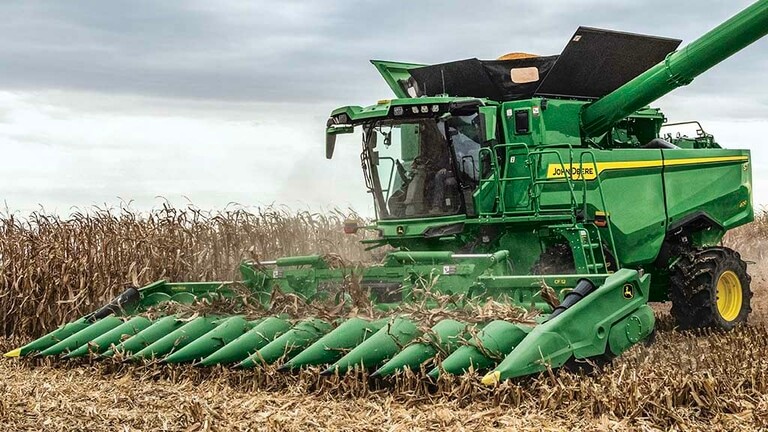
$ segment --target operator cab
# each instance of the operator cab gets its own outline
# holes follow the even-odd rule
[[[433,118],[406,118],[373,120],[363,124],[363,149],[361,159],[369,191],[373,195],[379,219],[402,219],[454,215],[467,212],[467,207],[472,207],[471,197],[479,182],[480,174],[480,162],[479,158],[481,143],[478,113],[476,107],[472,109],[449,112]]]

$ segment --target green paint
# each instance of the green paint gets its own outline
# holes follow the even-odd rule
[[[257,351],[252,355],[238,364],[237,366],[243,368],[250,368],[260,364],[273,364],[282,358],[289,359],[296,354],[312,344],[332,329],[332,325],[326,321],[318,319],[308,319],[298,323],[292,328]]]
[[[171,332],[183,325],[183,321],[178,320],[175,316],[168,316],[159,319],[143,330],[102,354],[106,357],[112,356],[116,351],[124,354],[130,354],[140,351]]]
[[[321,338],[316,342],[302,351],[286,363],[282,368],[287,369],[298,368],[304,366],[330,364],[335,362],[341,358],[346,351],[359,345],[371,335],[378,331],[386,324],[386,320],[381,320],[373,322],[358,318],[350,318],[345,321],[335,329]]]
[[[58,355],[73,350],[90,341],[96,337],[115,328],[123,323],[121,319],[113,316],[109,316],[93,323],[52,346],[40,352],[40,356]]]
[[[385,324],[382,328],[329,367],[326,373],[338,372],[343,373],[355,367],[372,368],[377,366],[388,360],[401,350],[403,346],[423,334],[415,323],[407,319],[397,317]]]
[[[226,364],[240,362],[273,340],[279,335],[286,332],[291,329],[292,325],[287,321],[283,319],[274,317],[268,317],[257,324],[250,330],[213,353],[198,363],[202,366],[211,366],[217,364]]]
[[[71,358],[81,357],[86,355],[90,352],[97,354],[101,354],[107,351],[112,345],[117,344],[127,336],[129,337],[148,327],[152,324],[150,320],[141,316],[136,316],[121,324],[109,331],[100,335],[85,343],[78,348],[70,352],[66,357]]]
[[[216,327],[216,317],[199,317],[191,320],[175,330],[165,335],[141,350],[134,353],[131,357],[132,360],[160,358],[173,351],[177,351],[191,343],[198,338]]]
[[[436,377],[442,372],[450,374],[461,374],[471,369],[476,371],[487,369],[503,359],[505,355],[511,352],[515,347],[530,331],[529,327],[501,320],[497,320],[489,323],[472,339],[470,343],[459,348],[450,355],[436,368],[430,372],[430,376]]]
[[[610,333],[615,332],[626,331],[626,317],[638,316],[640,329],[634,343],[644,339],[653,329],[653,319],[646,304],[649,281],[648,275],[640,276],[636,270],[622,269],[609,277],[594,291],[556,317],[535,327],[503,360],[494,370],[500,373],[500,380],[544,371],[548,367],[559,367],[572,357],[580,359],[605,354]],[[626,340],[616,336],[613,349],[622,352],[631,344]],[[623,294],[625,284],[632,284],[633,297],[628,299]]]
[[[242,335],[251,328],[251,324],[244,318],[240,316],[235,316],[221,320],[215,328],[164,358],[164,361],[168,363],[177,363],[197,361],[202,359],[215,352]]]
[[[20,348],[19,356],[24,356],[37,353],[46,349],[89,326],[91,324],[85,318],[81,318],[76,321],[63,325],[57,329],[39,338]]]
[[[383,376],[390,375],[396,372],[408,369],[413,370],[417,370],[422,365],[439,354],[447,355],[455,351],[460,345],[462,341],[468,337],[466,324],[453,320],[447,319],[439,322],[431,328],[429,332],[425,334],[429,342],[419,342],[408,345],[378,369],[377,369],[373,375],[379,375]]]

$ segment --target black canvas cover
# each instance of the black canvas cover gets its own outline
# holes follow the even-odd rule
[[[681,40],[641,35],[580,26],[560,55],[509,60],[479,60],[475,58],[409,69],[410,78],[400,82],[404,89],[413,96],[433,96],[440,95],[478,97],[501,101],[524,99],[536,96],[553,97],[567,97],[583,99],[598,98],[609,93],[661,61],[679,46]],[[532,75],[524,72],[535,69],[535,80],[520,80],[520,72],[529,79]]]
[[[635,34],[585,27],[579,27],[559,57],[557,62],[536,92],[538,96],[559,96],[583,98],[599,98],[611,92],[661,61],[681,44],[681,40]]]
[[[557,56],[549,56],[507,60],[482,61],[475,58],[417,68],[409,70],[411,76],[408,85],[414,88],[417,96],[432,96],[443,94],[454,96],[482,97],[494,100],[514,100],[532,97],[535,91],[555,63]],[[538,80],[525,83],[516,83],[512,81],[511,70],[535,67],[538,71]]]

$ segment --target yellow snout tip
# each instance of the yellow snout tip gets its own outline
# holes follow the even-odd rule
[[[17,349],[10,351],[4,354],[4,358],[5,357],[9,358],[20,357],[21,353],[21,348],[17,348]]]
[[[489,373],[482,378],[481,382],[485,385],[493,385],[497,384],[500,380],[500,373],[499,371],[496,371]]]

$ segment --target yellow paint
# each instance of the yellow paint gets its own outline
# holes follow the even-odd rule
[[[566,171],[570,174],[571,179],[578,180],[582,180],[582,174],[584,179],[591,180],[596,178],[597,170],[594,163],[584,164],[558,164],[549,164],[547,170],[547,179],[556,178],[563,178]],[[602,168],[602,164],[600,164],[598,168]]]
[[[623,297],[626,299],[632,299],[634,296],[634,292],[633,285],[631,284],[625,284],[623,288]]]
[[[497,384],[500,380],[500,372],[498,371],[493,371],[484,376],[481,381],[483,385],[493,385]]]
[[[716,292],[717,294],[717,309],[722,318],[727,321],[734,321],[738,316],[742,307],[742,285],[737,275],[732,271],[728,270],[721,274],[717,282]]]
[[[568,164],[550,163],[547,168],[547,178],[560,178],[564,177],[563,167],[570,174],[572,180],[582,180],[582,174],[584,179],[589,180],[595,179],[601,173],[610,170],[652,168],[673,166],[690,165],[724,162],[745,162],[749,159],[745,156],[725,156],[721,157],[685,158],[679,159],[657,160],[623,161],[615,162],[598,162],[597,166],[591,162],[583,164]]]
[[[691,164],[712,163],[721,162],[746,162],[749,158],[746,156],[726,156],[722,157],[713,157],[691,158],[664,160],[664,166],[688,165]]]
[[[10,358],[19,357],[21,354],[21,348],[17,348],[17,349],[11,351],[4,354],[5,357]]]

